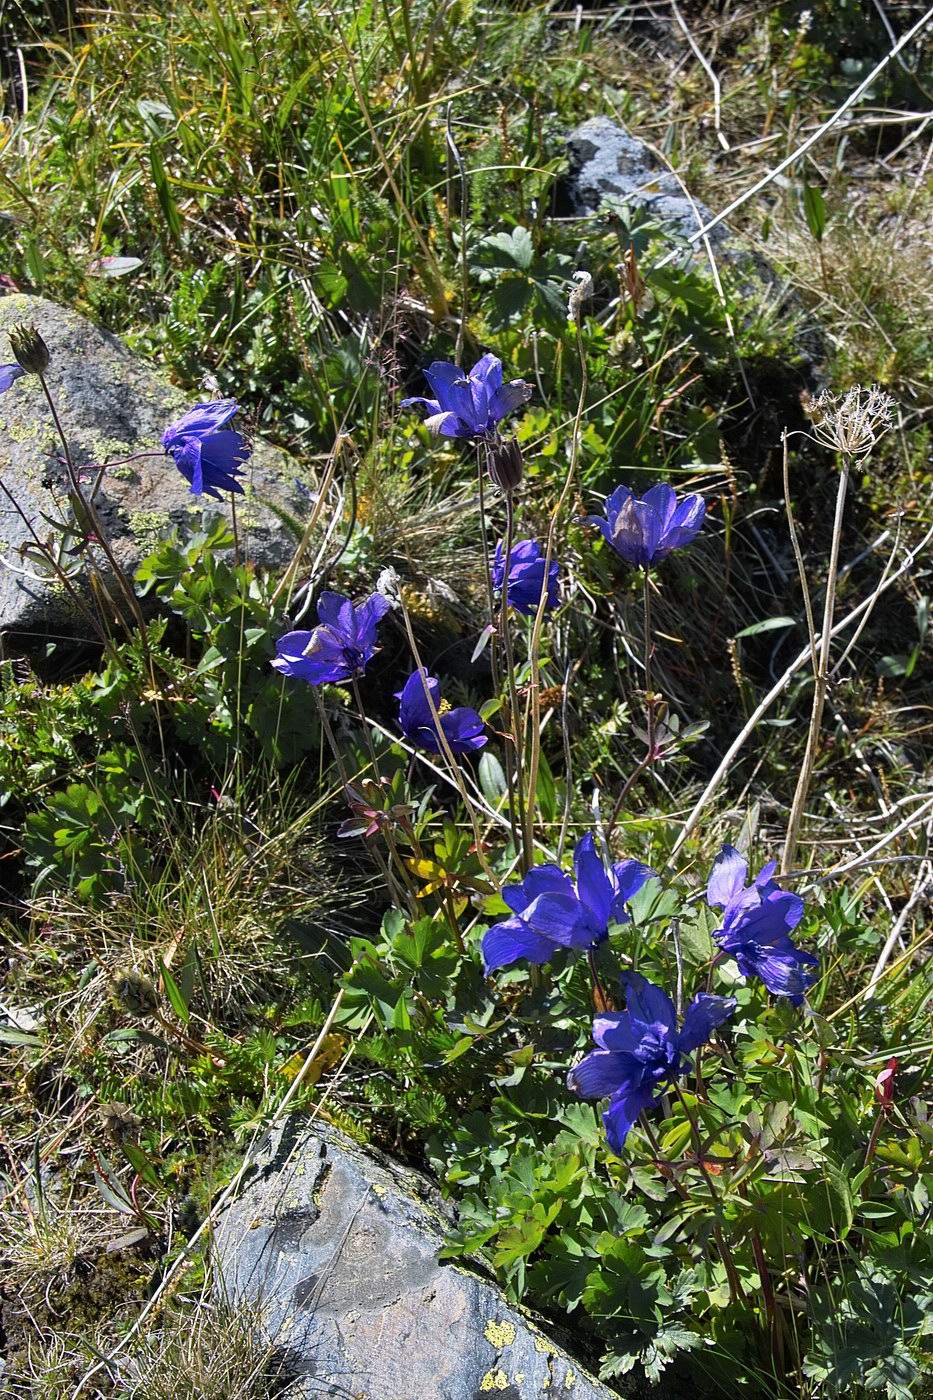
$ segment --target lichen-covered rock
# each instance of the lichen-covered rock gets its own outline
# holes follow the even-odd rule
[[[713,218],[712,212],[702,203],[688,200],[680,183],[649,150],[643,142],[606,117],[595,117],[582,123],[567,137],[568,170],[561,183],[561,192],[568,214],[581,216],[598,211],[607,200],[622,201],[631,210],[645,212],[675,239],[685,240],[699,229],[698,217],[705,224]],[[725,225],[718,225],[708,236],[715,252],[725,251],[730,237]]]
[[[305,1129],[288,1125],[271,1137],[238,1201],[227,1210],[216,1235],[215,1272],[229,1298],[258,1304],[268,1336],[283,1353],[302,1397],[340,1396],[361,1400],[486,1400],[612,1400],[612,1394],[524,1312],[508,1304],[498,1286],[437,1258],[450,1218],[449,1209],[425,1178],[363,1148],[333,1129],[316,1122]]]
[[[159,453],[106,471],[96,501],[100,518],[120,565],[131,574],[157,537],[173,526],[197,530],[205,510],[229,516],[229,504],[192,496],[185,481],[159,447],[162,432],[192,401],[118,340],[73,311],[38,297],[17,294],[0,297],[0,363],[11,361],[7,331],[18,323],[34,324],[52,352],[46,377],[77,467],[90,490],[98,465],[147,450]],[[0,628],[42,632],[76,620],[64,585],[22,577],[13,570],[34,567],[19,551],[33,539],[27,521],[44,540],[52,529],[42,516],[60,519],[68,481],[60,444],[37,377],[25,376],[0,397],[0,480],[14,499],[0,492],[0,556],[14,568],[0,566]],[[239,527],[252,559],[271,566],[287,561],[294,547],[294,535],[282,522],[282,516],[300,517],[307,508],[300,493],[297,468],[284,453],[256,440],[244,480],[247,495],[238,502]],[[88,624],[76,622],[83,635]],[[99,550],[94,555],[106,567]]]

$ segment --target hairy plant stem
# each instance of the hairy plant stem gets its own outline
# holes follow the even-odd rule
[[[367,719],[357,676],[351,678],[351,686],[362,728],[370,762],[376,782],[381,785],[382,775],[369,724]],[[403,880],[412,900],[416,902],[418,895],[417,890],[408,867],[398,848],[394,833],[388,824],[381,829],[393,861]],[[413,914],[418,909],[416,904],[412,906]]]
[[[402,615],[410,648],[423,685],[425,698],[431,714],[440,749],[466,808],[474,835],[474,843],[478,859],[488,879],[498,889],[498,883],[486,856],[476,813],[468,793],[458,764],[442,727],[439,714],[427,683],[427,672],[421,657],[408,611],[403,599],[399,595],[399,605]]]
[[[649,571],[647,564],[643,571],[644,646],[645,699],[646,707],[646,738],[647,750],[645,767],[650,766],[654,759],[654,698],[652,688],[652,656],[653,650]]]
[[[819,745],[822,718],[829,677],[829,665],[843,518],[851,464],[851,457],[843,456],[838,485],[828,572],[825,593],[821,636],[807,744],[791,807],[782,859],[782,872],[787,874],[794,866],[800,830]]]
[[[312,688],[320,722],[339,773],[342,785],[346,789],[351,786],[349,774],[343,755],[337,742],[325,707],[317,686]],[[406,897],[406,893],[399,885],[391,868],[378,847],[366,842],[367,849],[374,859],[386,881],[393,898],[399,904],[406,904],[413,918],[417,912],[412,896]]]
[[[492,570],[489,553],[486,508],[485,483],[489,457],[489,444],[477,443],[477,457],[480,529],[485,582],[489,617],[489,641],[491,678],[493,693],[498,697],[500,693],[500,682],[498,660],[498,635]],[[509,819],[516,850],[520,848],[521,840],[516,821],[515,787],[512,766],[507,760],[505,765]]]
[[[507,524],[503,566],[503,581],[500,601],[499,624],[505,662],[516,777],[518,826],[512,825],[518,847],[520,836],[522,874],[526,875],[534,860],[532,834],[526,817],[525,804],[523,721],[519,706],[509,614],[508,596],[509,574],[514,535],[514,507],[512,493],[506,493]]]
[[[594,1005],[597,1011],[601,1013],[611,1009],[611,1005],[606,995],[596,964],[595,951],[592,947],[587,952],[587,960],[592,984]]]
[[[79,524],[83,532],[91,529],[105,556],[128,605],[137,629],[144,659],[149,675],[155,717],[163,763],[167,758],[159,698],[159,689],[144,617],[134,590],[110,545],[93,501],[86,498],[57,409],[44,375],[40,372],[37,376],[50,412],[57,435],[61,444],[75,506],[81,517]],[[121,623],[128,634],[132,631],[116,608],[115,601],[101,582],[102,588],[117,613]]]
[[[541,748],[540,733],[540,648],[547,602],[549,569],[554,557],[558,524],[573,487],[578,463],[582,420],[586,403],[589,381],[579,305],[574,314],[580,373],[580,387],[575,415],[572,426],[570,459],[566,476],[559,498],[551,514],[547,536],[541,588],[529,646],[530,675],[529,684],[529,757],[527,767],[525,847],[533,851],[534,817],[537,808],[536,791]]]

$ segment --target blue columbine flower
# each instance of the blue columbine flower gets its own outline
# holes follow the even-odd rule
[[[26,371],[17,363],[11,363],[0,365],[0,395],[12,387],[14,382],[25,375]]]
[[[528,539],[514,543],[509,556],[509,577],[507,594],[509,605],[522,615],[531,616],[537,612],[544,577],[545,555],[536,541]],[[552,561],[548,567],[546,605],[549,609],[555,607],[559,600],[558,576],[559,568],[557,561]],[[492,579],[495,592],[500,593],[503,585],[504,571],[504,550],[501,541],[497,546],[492,568]]]
[[[491,927],[482,939],[482,955],[486,974],[522,958],[538,965],[549,961],[558,949],[590,950],[607,938],[609,922],[627,923],[630,917],[624,907],[653,874],[650,868],[635,860],[616,862],[608,872],[596,850],[593,835],[588,833],[577,845],[574,852],[575,882],[555,864],[542,864],[531,869],[520,884],[504,887],[502,897],[515,916]]]
[[[609,1096],[609,1104],[602,1116],[610,1148],[620,1154],[630,1129],[641,1112],[654,1105],[656,1092],[689,1068],[684,1058],[710,1039],[713,1030],[727,1020],[737,1006],[734,999],[699,993],[688,1006],[681,1029],[677,1030],[675,1008],[668,994],[639,974],[627,971],[621,976],[627,992],[625,1012],[604,1012],[593,1020],[593,1039],[598,1048],[587,1055],[568,1075],[568,1087],[582,1097],[596,1099]]]
[[[605,505],[606,517],[587,516],[588,522],[597,526],[608,543],[625,561],[633,565],[647,567],[664,558],[673,551],[690,543],[702,527],[706,509],[705,501],[697,494],[688,495],[679,501],[673,489],[668,484],[658,483],[638,499],[626,486],[619,486],[607,497]]]
[[[425,422],[432,433],[456,438],[480,438],[494,436],[501,420],[524,404],[531,396],[531,386],[518,379],[504,385],[501,360],[491,354],[485,354],[473,367],[468,375],[453,363],[436,361],[424,372],[435,398],[411,397],[402,401],[401,407],[422,406],[429,412]]]
[[[251,449],[245,438],[237,431],[228,427],[238,410],[238,404],[233,399],[197,404],[186,414],[167,428],[162,437],[163,446],[189,484],[192,495],[206,494],[220,501],[220,491],[229,491],[242,494],[243,489],[237,480],[242,465],[249,457]]]
[[[777,862],[770,862],[762,869],[750,887],[745,886],[748,868],[746,858],[731,845],[724,845],[714,863],[707,887],[707,901],[710,906],[724,910],[722,926],[713,934],[723,952],[735,958],[743,977],[758,976],[772,994],[786,996],[799,1006],[805,992],[815,979],[804,968],[818,965],[818,958],[795,946],[789,934],[803,918],[804,904],[799,896],[780,888],[773,878]]]
[[[294,631],[284,635],[276,643],[277,654],[270,664],[284,674],[318,685],[346,681],[362,674],[375,651],[378,624],[392,606],[382,594],[373,594],[362,603],[354,605],[348,597],[334,592],[323,592],[318,603],[319,626],[311,631]]]
[[[396,693],[396,698],[400,700],[399,724],[407,739],[418,747],[433,752],[440,752],[441,747],[433,714],[425,692],[426,685],[439,717],[441,730],[452,753],[461,754],[482,748],[487,742],[483,721],[477,711],[469,707],[451,708],[441,699],[439,682],[422,668],[409,677],[402,691]]]

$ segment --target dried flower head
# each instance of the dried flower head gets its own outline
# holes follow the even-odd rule
[[[48,347],[34,326],[20,324],[13,327],[9,333],[11,347],[15,360],[22,370],[27,373],[43,374],[48,366],[50,358]]]
[[[134,968],[127,968],[116,973],[110,980],[109,989],[112,1000],[119,1009],[141,1018],[151,1015],[158,1010],[160,999],[158,990],[151,979]]]
[[[805,408],[812,424],[813,437],[820,443],[849,457],[863,458],[868,456],[880,438],[890,429],[896,401],[876,385],[866,388],[855,386],[842,395],[823,392]]]
[[[517,441],[513,438],[493,445],[489,450],[487,456],[487,465],[490,478],[503,494],[508,494],[516,489],[521,481],[523,473],[523,454]]]

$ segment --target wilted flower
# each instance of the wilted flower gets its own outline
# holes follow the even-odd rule
[[[523,454],[515,438],[496,443],[489,447],[487,459],[488,473],[494,485],[505,494],[509,494],[517,488],[521,481],[523,473]]]
[[[865,388],[856,385],[841,396],[825,391],[805,407],[812,424],[812,435],[822,444],[847,456],[858,458],[866,457],[880,438],[890,429],[896,401],[876,385]]]
[[[415,810],[411,804],[390,802],[391,785],[386,777],[378,780],[362,778],[355,787],[348,784],[345,789],[348,803],[353,815],[342,823],[337,832],[338,838],[359,837],[368,838],[383,830],[397,826],[407,833],[411,833],[411,819]]]
[[[504,887],[502,897],[515,916],[491,927],[482,939],[482,955],[486,974],[522,958],[537,964],[548,962],[559,949],[591,950],[607,938],[609,922],[624,923],[631,921],[625,906],[638,892],[654,872],[635,859],[614,863],[608,872],[595,848],[593,834],[587,833],[574,850],[575,881],[555,864],[542,864],[531,869],[520,884]]]
[[[724,910],[722,926],[712,934],[723,951],[734,958],[743,977],[758,976],[772,994],[787,996],[797,1005],[814,979],[804,968],[818,965],[818,960],[811,954],[796,947],[788,935],[803,918],[804,904],[799,896],[780,888],[773,878],[777,862],[771,862],[762,869],[751,886],[745,887],[748,868],[746,858],[731,845],[724,845],[713,866],[707,889],[707,901],[710,906]]]
[[[568,1087],[583,1098],[597,1099],[609,1096],[609,1104],[602,1116],[610,1146],[616,1154],[622,1151],[628,1133],[640,1113],[655,1104],[655,1092],[687,1071],[686,1057],[711,1038],[712,1032],[730,1016],[737,1005],[734,999],[699,993],[687,1008],[681,1029],[677,1031],[675,1007],[668,994],[639,974],[625,971],[621,977],[627,992],[625,1012],[603,1012],[593,1020],[593,1039],[598,1048],[587,1055],[568,1075]]]
[[[297,630],[284,635],[276,643],[277,656],[269,663],[281,673],[318,685],[345,681],[361,675],[376,649],[378,623],[392,607],[389,598],[377,593],[355,606],[347,596],[332,592],[323,592],[318,603],[319,626],[309,631]]]
[[[530,399],[532,389],[525,381],[516,380],[504,385],[501,360],[491,354],[485,354],[467,375],[453,363],[436,361],[424,372],[435,398],[411,397],[402,401],[401,407],[422,406],[429,412],[425,422],[431,432],[438,435],[461,438],[487,438],[494,435],[501,420]]]
[[[20,324],[11,329],[9,335],[12,350],[16,361],[24,373],[43,374],[49,365],[50,357],[48,347],[34,326]]]
[[[575,284],[571,291],[568,302],[568,319],[579,323],[583,302],[591,296],[593,291],[593,278],[586,270],[578,270],[572,276],[572,280]]]
[[[477,711],[468,707],[450,708],[446,701],[441,701],[439,680],[428,675],[424,667],[409,677],[402,691],[395,693],[400,702],[399,724],[406,737],[416,746],[432,752],[441,752],[441,746],[433,713],[426,693],[427,689],[439,718],[441,730],[452,753],[460,754],[481,748],[487,743],[483,721]]]
[[[221,490],[242,494],[243,489],[237,480],[242,465],[249,457],[251,449],[243,435],[228,426],[238,411],[238,404],[233,399],[196,404],[187,414],[168,427],[161,438],[163,446],[189,484],[192,495],[206,494],[219,501]]]
[[[647,567],[664,558],[674,550],[689,544],[699,532],[705,516],[706,502],[697,494],[691,494],[678,501],[676,494],[668,484],[658,483],[638,499],[626,486],[619,486],[608,496],[605,503],[606,517],[588,516],[586,521],[597,526],[605,539],[621,558],[633,565]]]
[[[542,589],[546,556],[535,541],[530,539],[514,543],[509,554],[509,571],[507,595],[508,604],[522,615],[533,616],[537,611]],[[559,600],[558,576],[560,565],[552,559],[547,571],[546,608],[556,607]],[[505,566],[503,544],[499,542],[492,565],[492,583],[497,594],[502,591]]]

